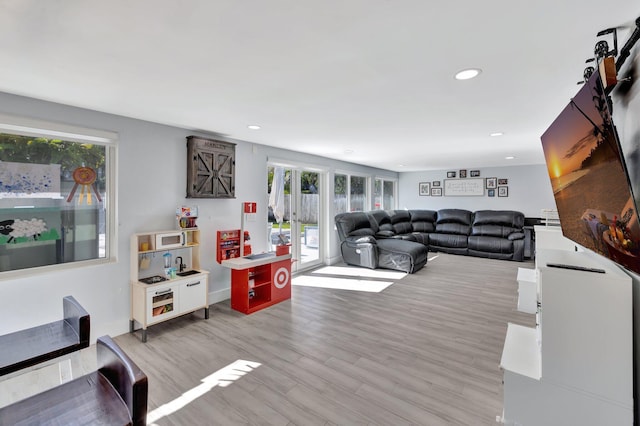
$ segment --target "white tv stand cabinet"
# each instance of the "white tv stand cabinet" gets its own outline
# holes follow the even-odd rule
[[[581,252],[562,250],[543,249],[536,252],[536,272],[538,301],[537,326],[532,328],[509,323],[501,361],[504,377],[504,400],[503,423],[509,425],[633,425],[632,294],[632,278],[611,261],[588,251]],[[606,273],[588,272],[550,267],[546,263],[555,263],[603,269]]]

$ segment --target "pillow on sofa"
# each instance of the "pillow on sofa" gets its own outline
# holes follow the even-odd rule
[[[437,216],[437,212],[430,210],[410,210],[411,218],[411,223],[413,232],[430,233],[435,231],[435,224]]]
[[[465,225],[471,225],[472,221],[472,212],[467,210],[457,209],[442,209],[437,212],[437,224],[452,223],[457,223]]]
[[[411,220],[411,216],[408,210],[395,210],[390,213],[390,218],[393,229],[396,235],[408,234],[412,232]]]
[[[468,225],[456,223],[438,223],[436,226],[436,233],[443,234],[461,235],[468,236],[470,232],[470,226]]]
[[[376,210],[369,213],[373,223],[378,226],[378,231],[391,232],[393,233],[393,227],[391,223],[391,219],[389,213],[383,210]]]
[[[483,210],[475,211],[473,225],[500,225],[515,228],[522,229],[524,225],[524,214],[520,212],[516,211]]]

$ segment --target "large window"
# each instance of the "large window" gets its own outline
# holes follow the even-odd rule
[[[374,186],[374,209],[387,210],[396,209],[395,200],[395,182],[393,181],[376,178]]]
[[[336,214],[345,212],[362,211],[367,210],[367,178],[363,176],[348,175],[336,173],[334,177],[334,201]]]
[[[113,215],[112,175],[115,146],[115,134],[104,132],[79,132],[77,128],[66,132],[47,128],[46,124],[35,127],[20,126],[0,123],[0,272],[4,272],[83,261],[103,261],[112,256],[110,251]]]

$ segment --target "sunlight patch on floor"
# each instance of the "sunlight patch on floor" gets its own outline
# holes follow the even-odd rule
[[[226,387],[232,383],[261,365],[261,363],[243,360],[238,360],[202,379],[202,384],[188,390],[179,397],[163,405],[148,413],[147,418],[147,425],[153,425],[160,419],[176,412],[215,387]]]
[[[297,286],[317,287],[333,289],[347,290],[369,292],[380,292],[382,291],[393,283],[392,281],[378,281],[343,278],[338,278],[315,276],[297,276],[292,281],[292,285]]]
[[[338,266],[326,266],[313,271],[312,274],[322,274],[338,276],[361,277],[388,279],[402,279],[407,273],[396,271],[378,269],[374,270],[360,267]]]

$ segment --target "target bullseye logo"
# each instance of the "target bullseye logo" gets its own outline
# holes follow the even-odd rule
[[[288,283],[290,274],[286,267],[281,267],[275,272],[274,277],[274,284],[276,288],[281,289],[285,287]]]

